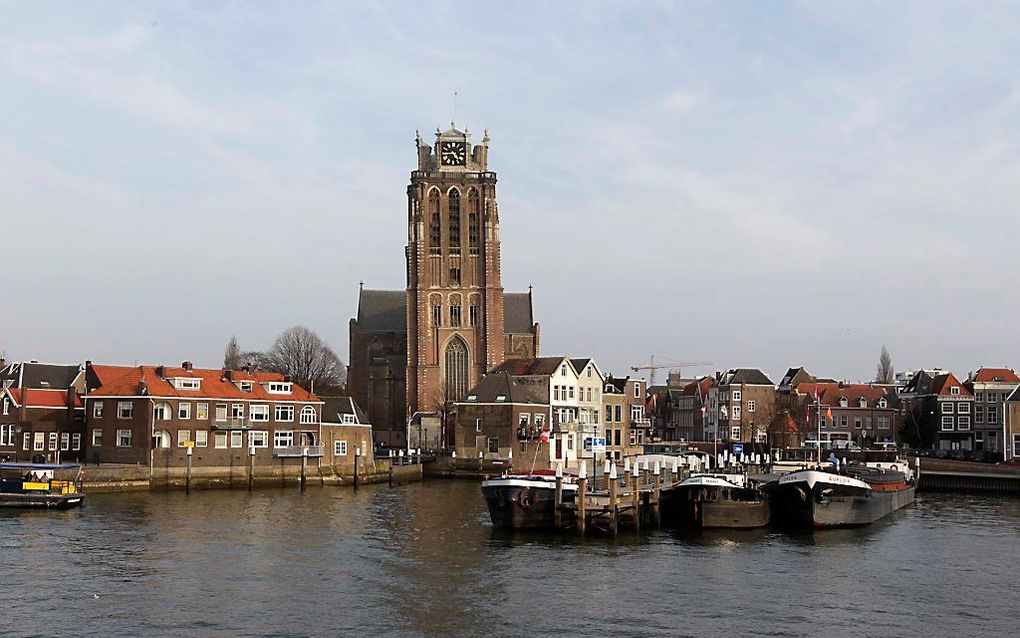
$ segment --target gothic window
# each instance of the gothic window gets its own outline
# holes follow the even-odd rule
[[[429,199],[430,221],[430,253],[435,254],[439,254],[441,250],[441,230],[440,203],[439,190],[433,189],[430,193]]]
[[[460,192],[455,188],[450,191],[448,198],[449,230],[449,244],[450,254],[459,255],[461,242],[460,223],[461,214],[460,197]]]
[[[442,322],[442,318],[441,305],[438,303],[434,303],[432,308],[433,322],[433,326],[437,327],[441,326]]]
[[[469,193],[469,250],[471,255],[480,255],[480,237],[479,214],[479,199],[477,190],[473,189]]]
[[[447,401],[458,401],[467,393],[469,380],[469,360],[467,347],[462,339],[456,337],[448,344],[445,354],[445,371],[446,397]]]
[[[453,299],[450,308],[450,325],[454,327],[459,327],[461,324],[461,307],[459,301]]]
[[[459,286],[461,282],[461,269],[455,267],[450,269],[450,286]]]
[[[476,302],[472,299],[469,309],[469,324],[473,327],[478,325],[478,308]]]

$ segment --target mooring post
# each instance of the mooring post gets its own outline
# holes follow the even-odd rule
[[[563,474],[561,464],[557,463],[556,469],[555,480],[554,505],[554,525],[556,529],[562,529],[562,492]]]
[[[653,524],[658,527],[661,523],[660,512],[661,481],[660,472],[661,470],[659,461],[656,461],[653,469],[654,482],[653,493],[652,518]]]
[[[609,472],[607,476],[607,483],[609,488],[610,530],[612,534],[616,535],[618,531],[617,475],[615,462],[609,464]]]
[[[356,446],[355,450],[354,467],[354,474],[353,483],[354,491],[359,491],[359,468],[360,448]]]
[[[640,482],[639,484],[640,472],[636,459],[632,467],[631,481],[632,487],[632,502],[634,527],[635,531],[640,530]]]
[[[577,519],[577,530],[579,535],[583,537],[585,533],[586,513],[586,486],[587,482],[586,477],[586,464],[582,462],[579,468],[578,479],[578,484],[577,509],[576,513]]]
[[[193,449],[190,445],[186,450],[187,460],[186,489],[186,495],[190,495],[190,487],[192,472]]]
[[[308,451],[307,447],[303,447],[302,450],[301,463],[300,486],[300,490],[304,492],[306,485],[306,471],[307,467]]]
[[[248,490],[249,492],[253,491],[254,465],[255,457],[255,450],[254,446],[249,446],[249,456],[248,479]]]
[[[478,456],[478,465],[479,473],[482,474],[483,470],[483,460],[484,456],[482,451],[479,451]]]

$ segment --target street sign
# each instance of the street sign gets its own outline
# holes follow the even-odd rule
[[[605,437],[585,437],[583,445],[585,452],[605,453],[606,449],[606,441]]]
[[[732,445],[732,452],[734,456],[740,456],[743,452],[743,444],[737,443]]]

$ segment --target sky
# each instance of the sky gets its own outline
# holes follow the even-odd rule
[[[963,375],[983,365],[1020,367],[1017,242],[1020,231],[1020,4],[926,2],[366,3],[312,2],[0,3],[0,255],[5,276],[0,305],[0,348],[9,359],[217,365],[232,333],[246,350],[267,348],[278,333],[299,323],[317,331],[345,361],[359,287],[403,289],[407,182],[415,164],[415,130],[427,138],[450,123],[492,136],[488,161],[499,177],[503,286],[508,290],[533,290],[544,355],[595,356],[604,370],[622,375],[648,359],[713,362],[685,374],[758,366],[778,380],[787,367],[803,365],[820,376],[870,380],[884,343],[897,370],[942,366]]]

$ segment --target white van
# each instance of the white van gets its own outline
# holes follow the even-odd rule
[[[851,440],[839,439],[834,439],[829,442],[829,448],[833,450],[845,450],[854,452],[863,450],[856,442]]]

